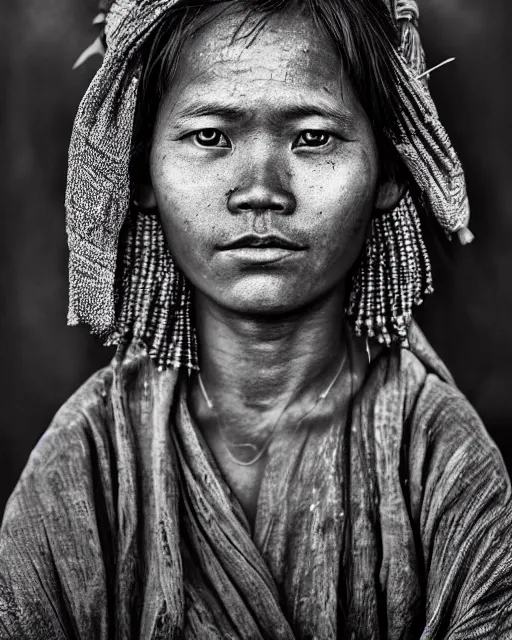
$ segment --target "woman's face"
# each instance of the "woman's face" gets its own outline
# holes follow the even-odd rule
[[[150,172],[152,187],[171,253],[197,291],[228,310],[248,314],[293,312],[340,286],[361,249],[373,207],[387,208],[396,194],[391,185],[378,185],[378,155],[373,131],[330,40],[323,36],[309,19],[288,14],[271,18],[255,39],[234,36],[242,21],[241,16],[225,14],[205,27],[185,45],[175,77],[159,109],[150,156]],[[251,30],[251,20],[241,28],[241,34]]]

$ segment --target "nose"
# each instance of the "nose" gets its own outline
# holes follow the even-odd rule
[[[228,197],[227,208],[233,214],[237,214],[251,212],[255,214],[261,214],[271,212],[286,215],[294,213],[296,206],[296,200],[292,192],[284,186],[277,169],[265,162],[265,166],[259,168],[254,166],[241,182],[240,186],[232,190]]]

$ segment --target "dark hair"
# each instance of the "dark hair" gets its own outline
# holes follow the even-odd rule
[[[389,133],[396,133],[396,112],[399,102],[391,58],[397,45],[397,32],[384,0],[235,0],[182,0],[167,12],[153,35],[141,50],[143,67],[134,126],[132,176],[136,181],[146,179],[150,146],[158,107],[176,71],[183,44],[203,27],[227,11],[236,11],[248,17],[256,14],[260,19],[250,33],[240,37],[249,37],[258,32],[273,15],[287,11],[297,11],[311,17],[317,26],[334,44],[359,99],[372,125],[379,150],[381,178],[402,175],[403,167],[397,153],[389,138]]]

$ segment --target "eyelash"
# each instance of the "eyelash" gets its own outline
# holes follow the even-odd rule
[[[220,131],[214,128],[206,128],[195,132],[189,135],[194,137],[196,144],[201,147],[210,148],[231,148],[231,144],[227,137]],[[292,149],[303,147],[314,148],[324,147],[332,138],[332,134],[322,130],[312,129],[303,130],[292,145]],[[315,137],[324,141],[319,144],[307,144],[306,139],[309,136],[311,143]],[[203,142],[198,139],[203,133]],[[301,138],[306,144],[300,144]],[[217,144],[223,140],[226,144]],[[214,144],[207,144],[210,142],[214,142]],[[206,133],[206,138],[204,135]]]

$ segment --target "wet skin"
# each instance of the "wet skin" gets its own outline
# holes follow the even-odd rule
[[[379,182],[377,148],[371,125],[331,43],[303,16],[288,14],[272,18],[248,47],[248,39],[232,39],[243,18],[229,13],[213,21],[186,44],[176,74],[159,109],[150,156],[151,187],[145,189],[144,205],[158,208],[171,253],[195,289],[196,322],[203,379],[230,441],[253,443],[259,450],[285,407],[280,427],[306,412],[337,369],[345,347],[340,329],[343,311],[345,278],[362,248],[372,210],[390,208],[400,196],[397,184]],[[193,385],[190,407],[228,480],[252,522],[265,458],[252,467],[239,467],[227,456],[225,444],[219,438],[217,420]],[[276,236],[293,246],[228,247],[248,234],[255,239]],[[242,460],[243,449],[232,452]]]

